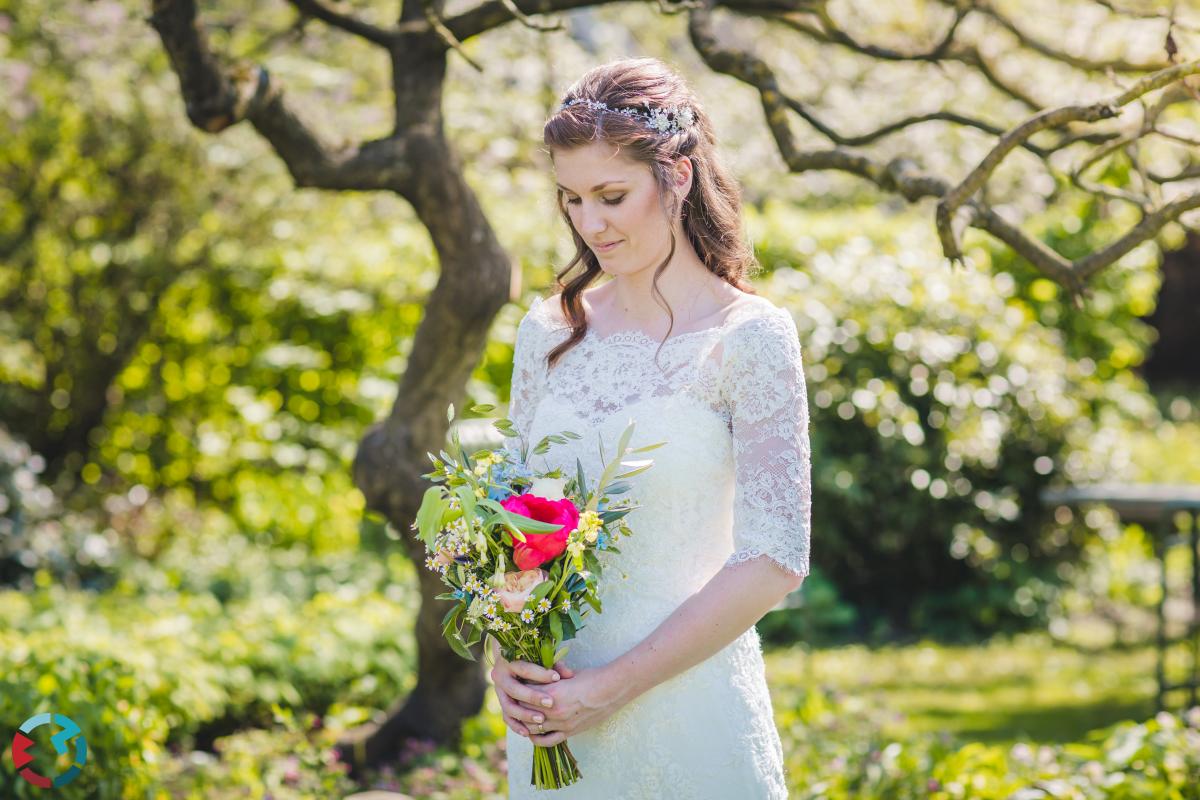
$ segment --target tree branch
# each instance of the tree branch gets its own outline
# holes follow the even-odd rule
[[[1136,226],[1105,248],[1073,262],[1010,223],[982,201],[973,199],[1007,154],[1027,143],[1034,134],[1074,122],[1092,122],[1117,116],[1121,107],[1200,70],[1200,61],[1181,64],[1143,77],[1109,101],[1045,110],[1000,136],[996,145],[962,182],[953,186],[941,178],[925,173],[909,159],[895,158],[885,164],[849,149],[856,140],[838,135],[781,92],[775,74],[763,60],[751,53],[719,44],[712,29],[712,2],[689,14],[689,36],[704,62],[713,70],[736,78],[758,90],[768,125],[781,156],[792,172],[831,169],[858,175],[885,190],[900,194],[911,202],[926,197],[937,197],[937,227],[944,254],[952,264],[962,260],[960,239],[967,226],[991,233],[1045,274],[1067,288],[1074,303],[1080,307],[1087,279],[1151,237],[1184,212],[1200,206],[1200,193],[1185,195],[1155,209],[1149,208]],[[798,113],[839,146],[832,149],[803,151],[797,148],[786,114],[789,109]],[[1120,140],[1105,146],[1109,153],[1126,143]]]
[[[1049,110],[1033,116],[1004,135],[974,169],[938,203],[937,226],[947,256],[954,261],[962,257],[957,237],[952,234],[951,218],[968,197],[973,196],[991,176],[1002,161],[1013,149],[1039,131],[1061,126],[1072,121],[1091,122],[1118,117],[1120,108],[1150,92],[1200,72],[1200,61],[1193,61],[1167,68],[1143,77],[1130,87],[1111,99],[1085,105],[1074,105]]]
[[[952,27],[944,40],[947,48],[940,53],[940,58],[933,56],[941,45],[925,52],[907,53],[874,45],[861,43],[838,27],[830,20],[821,28],[810,24],[794,11],[766,15],[820,42],[839,45],[848,50],[880,60],[889,61],[924,61],[937,64],[942,61],[956,61],[976,69],[980,75],[997,89],[1034,111],[1041,110],[1042,105],[1019,87],[1004,81],[973,44],[962,43],[950,48],[949,43],[957,26]]]
[[[286,101],[281,88],[262,66],[241,65],[226,69],[211,50],[196,16],[195,0],[157,0],[148,21],[158,33],[179,80],[188,118],[197,128],[214,134],[247,119],[269,142],[283,160],[298,186],[334,189],[396,189],[408,181],[409,174],[403,141],[388,139],[352,145],[335,145],[327,142],[297,115]]]
[[[1009,32],[1024,46],[1046,57],[1085,71],[1104,72],[1110,69],[1119,72],[1150,72],[1163,69],[1171,65],[1169,61],[1135,63],[1120,59],[1097,61],[1087,57],[1070,54],[1054,48],[1024,32],[1014,23],[984,0],[980,0],[975,6],[976,10],[992,19]],[[945,3],[951,0],[941,0]]]
[[[355,35],[386,48],[392,47],[399,39],[399,32],[393,29],[384,29],[358,19],[352,15],[333,10],[317,0],[288,0],[301,14],[318,19],[333,27]]]

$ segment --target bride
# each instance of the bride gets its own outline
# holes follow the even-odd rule
[[[575,83],[543,130],[558,182],[558,203],[578,249],[574,259],[557,277],[561,294],[535,301],[518,326],[509,417],[525,446],[565,429],[582,435],[531,459],[539,470],[560,467],[571,477],[579,460],[590,477],[601,473],[600,443],[611,448],[630,421],[636,422],[631,448],[662,441],[651,468],[628,480],[638,508],[626,517],[633,536],[621,539],[619,553],[606,553],[599,591],[604,613],[589,615],[563,660],[550,670],[526,661],[505,662],[495,645],[491,675],[507,726],[510,797],[740,800],[787,797],[783,751],[774,720],[755,622],[801,584],[809,570],[810,464],[807,399],[797,331],[790,313],[754,293],[744,278],[755,262],[740,224],[740,191],[718,159],[710,120],[681,78],[658,59],[627,59],[594,68]],[[551,746],[568,739],[583,778],[561,789],[537,791],[530,784],[533,745]],[[583,270],[564,285],[561,278],[579,263]],[[610,280],[588,289],[604,273]]]

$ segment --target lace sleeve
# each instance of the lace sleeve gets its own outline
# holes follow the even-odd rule
[[[790,574],[804,576],[809,573],[811,498],[809,416],[799,337],[790,312],[777,308],[738,327],[732,334],[722,369],[722,384],[731,417],[736,482],[733,517],[734,552],[726,564],[738,564],[766,555]]]
[[[508,416],[520,436],[519,441],[511,437],[505,437],[505,447],[519,448],[523,453],[527,452],[531,424],[534,412],[545,387],[547,371],[538,323],[533,317],[536,308],[543,300],[537,296],[518,326],[514,350]]]

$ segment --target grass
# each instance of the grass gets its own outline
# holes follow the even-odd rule
[[[857,645],[808,651],[799,647],[770,650],[765,655],[768,679],[793,791],[802,797],[816,790],[813,782],[868,748],[896,741],[906,748],[936,739],[951,749],[971,741],[1008,749],[1019,742],[1034,748],[1086,741],[1088,732],[1125,720],[1143,721],[1154,716],[1154,650],[1150,647],[1089,651],[1060,644],[1041,633],[992,640],[975,646],[948,646],[931,643],[873,648]],[[505,789],[503,741],[505,731],[493,693],[489,693],[486,710],[467,725],[461,754],[439,749],[409,761],[404,770],[385,769],[367,786],[448,800],[471,797],[503,798]]]
[[[796,648],[769,652],[765,660],[780,729],[788,727],[793,711],[803,705],[808,687],[819,686],[833,693],[850,709],[861,709],[877,724],[883,737],[902,741],[917,736],[944,732],[954,737],[1002,745],[1015,743],[1050,744],[1081,740],[1088,731],[1127,719],[1143,720],[1154,715],[1154,652],[1151,646],[1091,653],[1055,643],[1047,635],[1036,634],[1007,639],[998,638],[977,646],[947,646],[924,643],[901,647],[869,648],[857,645],[807,652]]]

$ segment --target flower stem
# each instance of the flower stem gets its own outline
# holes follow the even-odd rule
[[[577,762],[565,741],[548,748],[535,744],[531,784],[538,789],[557,789],[574,783],[582,778]]]

